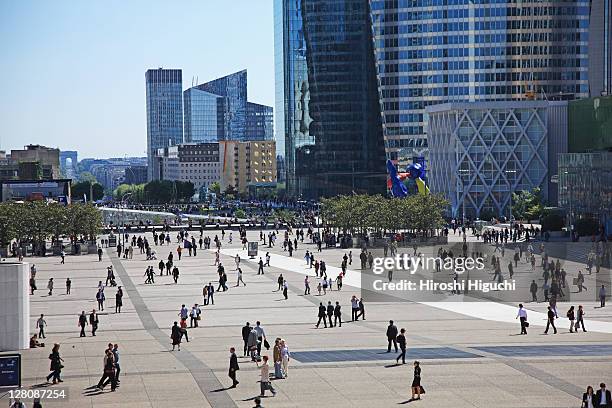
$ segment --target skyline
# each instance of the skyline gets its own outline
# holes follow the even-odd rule
[[[146,156],[146,126],[145,71],[154,67],[183,69],[183,91],[191,86],[196,77],[202,83],[244,69],[249,73],[248,100],[274,107],[274,76],[272,3],[238,0],[238,7],[227,8],[220,3],[191,1],[178,7],[163,2],[122,4],[117,1],[101,3],[74,3],[66,1],[51,4],[33,1],[24,4],[4,3],[0,5],[0,35],[5,39],[2,46],[6,61],[0,68],[0,84],[3,90],[0,100],[0,150],[22,149],[25,144],[40,144],[65,150],[78,150],[80,158],[138,156]],[[238,30],[227,30],[229,20]],[[159,26],[166,27],[165,31],[155,30]],[[213,41],[223,36],[223,41]]]

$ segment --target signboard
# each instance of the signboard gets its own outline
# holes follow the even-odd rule
[[[109,244],[108,242],[109,247],[116,247],[117,243],[117,239],[115,235],[109,235]]]
[[[253,258],[257,256],[258,250],[258,242],[248,242],[248,256],[251,258]]]
[[[0,355],[0,388],[21,387],[21,354],[6,354],[4,355]]]

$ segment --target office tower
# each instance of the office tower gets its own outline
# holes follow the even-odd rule
[[[196,88],[219,96],[225,97],[227,105],[226,109],[227,115],[227,139],[236,140],[243,140],[246,132],[247,104],[247,70],[242,70],[197,86]]]
[[[197,88],[193,87],[184,91],[183,95],[184,99],[184,138],[186,143],[214,142],[221,140],[225,140],[227,128],[226,113],[226,98]]]
[[[612,0],[592,0],[591,4],[591,8],[589,32],[589,77],[590,95],[593,97],[607,95],[612,95]]]
[[[395,160],[422,154],[427,151],[425,107],[446,102],[458,102],[536,99],[569,99],[589,97],[588,71],[589,0],[561,1],[484,1],[464,0],[444,1],[398,1],[370,0],[381,110],[387,157]]]
[[[273,108],[265,105],[249,102],[247,102],[247,114],[246,131],[244,140],[246,141],[250,140],[257,141],[271,141],[274,139],[273,122]]]
[[[147,70],[145,74],[146,86],[147,127],[148,180],[155,178],[153,161],[157,150],[183,142],[182,81],[182,71],[178,69],[166,69],[161,68]]]
[[[384,152],[374,64],[368,0],[274,0],[277,116],[281,119],[276,122],[277,138],[285,139],[285,160],[288,192],[292,197],[315,198],[340,194],[385,192]]]

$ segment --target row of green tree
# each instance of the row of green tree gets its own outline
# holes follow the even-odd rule
[[[128,193],[130,202],[161,204],[175,202],[187,202],[192,198],[195,193],[195,189],[193,183],[189,182],[161,180],[155,180],[145,184],[133,185],[128,185],[124,184],[119,186],[113,193],[114,199],[121,200],[127,197]]]
[[[436,194],[422,195],[418,194],[402,198],[388,198],[378,195],[353,195],[339,196],[322,200],[321,213],[325,224],[346,231],[363,233],[369,230],[380,231],[386,231],[409,230],[425,232],[444,226],[444,214],[450,204],[443,196]]]
[[[76,239],[80,237],[94,241],[102,226],[102,214],[94,205],[77,203],[67,206],[57,203],[49,203],[41,201],[20,203],[6,202],[0,204],[0,244],[6,247],[13,239],[22,242],[42,242],[51,237],[67,236]]]

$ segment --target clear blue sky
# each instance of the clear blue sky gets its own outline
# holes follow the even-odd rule
[[[200,83],[242,69],[248,69],[248,97],[253,102],[274,106],[273,20],[271,0],[196,0],[192,1],[146,0],[21,0],[0,1],[0,150],[7,150],[33,143],[79,151],[79,158],[133,155],[145,156],[146,145],[145,70],[151,67],[182,68],[184,89],[191,86],[192,77],[198,76]]]

